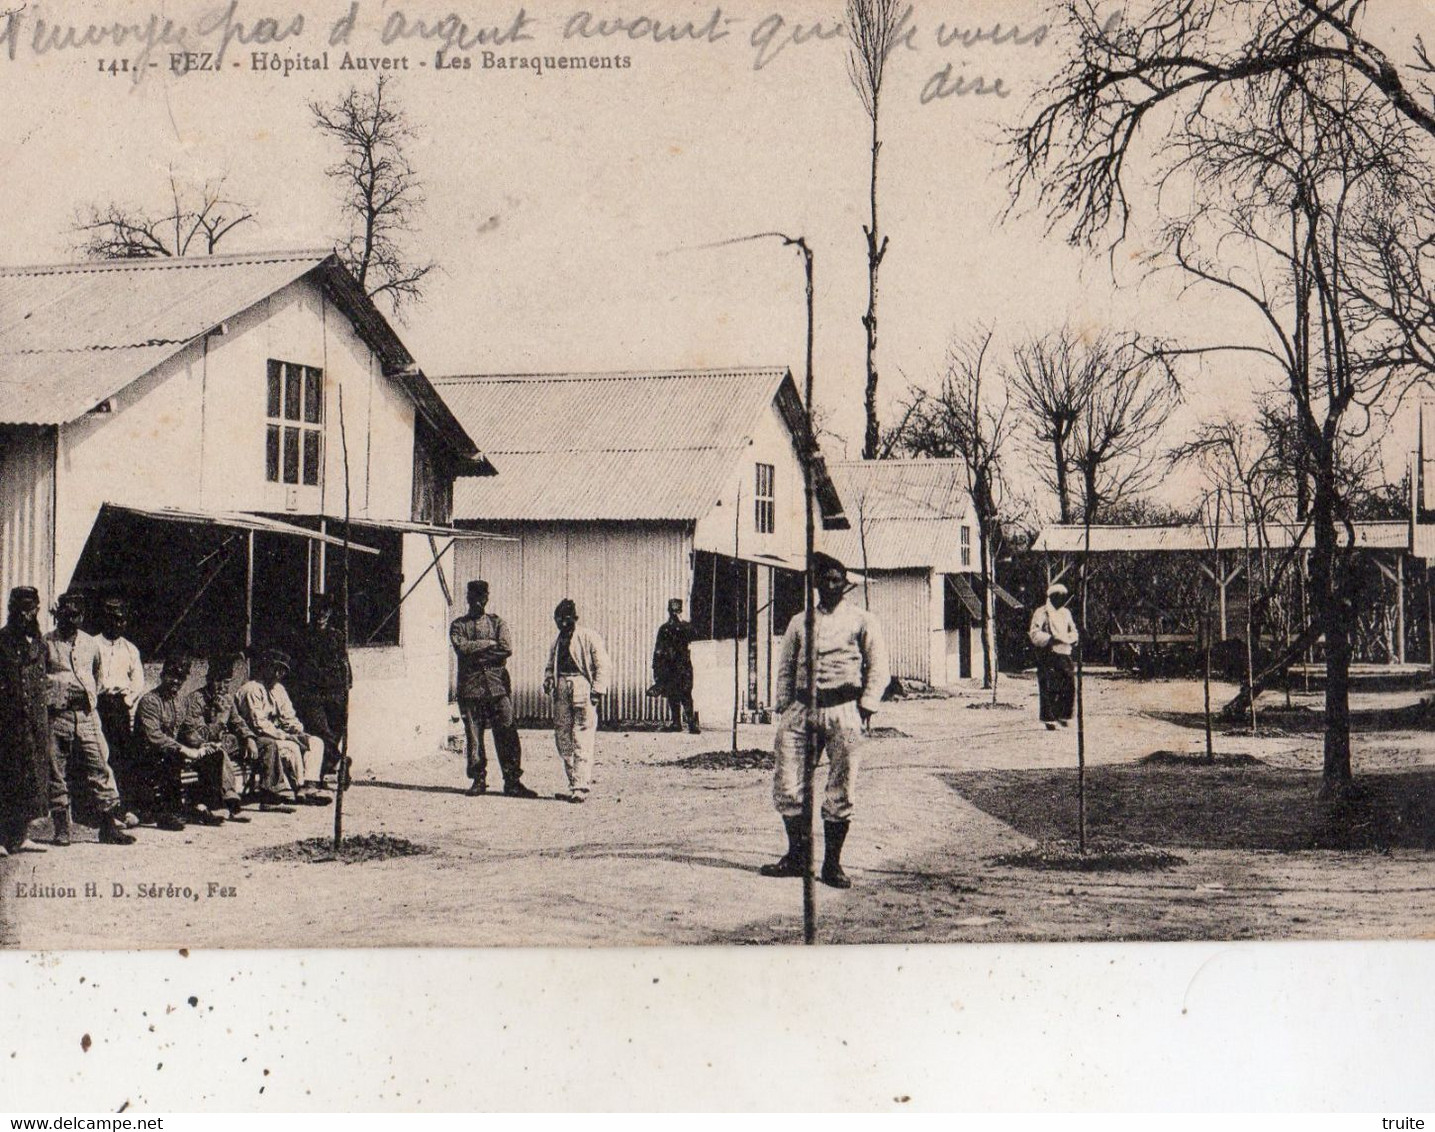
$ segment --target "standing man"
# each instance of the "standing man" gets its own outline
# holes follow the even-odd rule
[[[1049,731],[1068,726],[1073,713],[1075,688],[1072,654],[1079,641],[1079,631],[1068,607],[1069,591],[1062,583],[1055,583],[1048,588],[1046,604],[1036,610],[1030,623],[1029,639],[1036,652],[1040,718]]]
[[[27,837],[29,823],[46,814],[51,760],[45,649],[37,620],[40,606],[38,591],[32,587],[16,587],[9,595],[7,623],[0,631],[0,857],[24,849],[39,849]]]
[[[503,793],[509,797],[534,798],[538,795],[522,783],[521,745],[514,719],[510,676],[505,666],[514,649],[510,629],[501,617],[486,611],[490,585],[484,580],[471,580],[467,586],[468,613],[451,623],[450,639],[457,658],[457,698],[465,730],[467,771],[471,784],[467,793],[473,797],[487,792],[487,758],[483,734],[486,727],[492,730],[496,755],[504,782]]]
[[[96,639],[81,630],[86,611],[82,594],[66,593],[58,599],[55,614],[56,629],[45,635],[50,723],[53,739],[50,779],[50,805],[55,827],[55,844],[70,844],[69,784],[73,781],[80,789],[84,802],[98,817],[100,842],[128,846],[135,838],[123,831],[123,816],[98,713],[99,656]]]
[[[145,691],[145,676],[138,648],[123,636],[128,627],[129,610],[123,598],[115,596],[106,599],[102,607],[100,635],[96,639],[99,662],[97,682],[99,716],[122,805],[127,810],[126,825],[138,823],[132,820],[134,812],[141,808],[139,798],[143,790],[138,768],[138,755],[132,744],[133,721],[138,704]]]
[[[591,785],[598,716],[597,705],[607,690],[611,664],[604,643],[597,633],[579,625],[576,604],[566,597],[555,607],[554,618],[559,631],[549,655],[544,684],[544,691],[552,697],[555,744],[564,766],[569,786],[568,792],[556,795],[560,800],[580,804],[586,801]]]
[[[817,552],[811,561],[818,601],[815,617],[816,717],[812,722],[815,762],[825,753],[830,764],[821,811],[824,823],[825,853],[820,878],[831,887],[850,888],[852,883],[841,867],[841,852],[850,827],[862,729],[878,709],[890,680],[890,665],[880,623],[873,613],[842,600],[849,589],[845,566],[835,558]],[[805,876],[811,859],[810,828],[802,815],[806,780],[807,676],[804,615],[793,616],[782,639],[775,705],[779,714],[775,746],[774,802],[787,830],[788,850],[780,860],[759,870],[766,877]]]
[[[673,732],[681,731],[685,722],[690,733],[699,735],[700,729],[692,698],[693,672],[690,650],[693,633],[692,625],[682,619],[683,601],[674,597],[668,603],[668,620],[658,628],[652,661],[654,687],[668,700],[672,722],[664,729]]]
[[[340,758],[345,756],[350,691],[353,681],[345,628],[333,624],[333,601],[329,594],[315,593],[311,595],[311,620],[299,643],[298,667],[295,674],[299,716],[307,732],[321,739],[325,746],[325,766],[321,768],[321,783],[324,771],[333,770],[337,775]]]
[[[290,657],[280,649],[268,649],[260,655],[255,676],[240,688],[236,701],[239,714],[244,724],[256,738],[261,760],[275,759],[288,778],[296,803],[317,806],[330,805],[332,800],[318,791],[318,782],[323,754],[323,741],[306,733],[295,712],[283,681],[292,667]]]

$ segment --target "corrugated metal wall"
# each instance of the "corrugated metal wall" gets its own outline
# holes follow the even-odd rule
[[[644,695],[651,682],[651,653],[657,628],[666,617],[666,601],[674,596],[689,600],[691,534],[681,524],[585,523],[500,525],[484,523],[484,529],[521,538],[517,544],[465,538],[458,545],[452,617],[463,615],[467,581],[482,577],[491,585],[490,609],[508,622],[515,637],[515,653],[508,666],[514,683],[516,712],[525,720],[550,720],[550,704],[542,692],[543,671],[555,631],[551,611],[564,596],[577,603],[581,623],[599,632],[614,662],[615,678],[604,712],[626,720],[663,719],[667,703]]]
[[[53,526],[54,484],[54,431],[48,428],[0,427],[0,601],[16,585],[31,585],[39,589],[44,612],[50,609],[54,596],[52,589],[54,534]],[[48,623],[47,614],[42,614],[42,621]]]
[[[907,570],[874,572],[869,576],[866,593],[869,608],[881,621],[889,651],[893,676],[931,683],[931,652],[932,644],[930,576],[927,571]],[[847,600],[863,600],[864,590],[860,583]]]

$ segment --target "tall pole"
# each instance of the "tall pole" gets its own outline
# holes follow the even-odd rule
[[[342,552],[341,602],[346,656],[349,644],[349,536],[351,515],[349,459],[343,401],[343,388],[340,384],[338,392],[339,426],[341,443],[344,484],[344,526]],[[348,692],[346,688],[345,717],[345,728],[337,755],[337,768],[333,845],[335,852],[341,847],[343,832],[343,802],[348,779]]]
[[[1083,555],[1080,567],[1081,581],[1080,589],[1082,609],[1082,633],[1077,643],[1076,660],[1076,691],[1078,818],[1078,848],[1080,853],[1085,854],[1087,820],[1085,780],[1084,691],[1084,646],[1086,642],[1088,583],[1091,516],[1088,508],[1085,514]]]
[[[803,876],[804,944],[816,944],[816,893],[813,872],[815,772],[817,749],[815,738],[817,695],[815,664],[815,581],[812,564],[815,553],[815,482],[814,463],[816,444],[812,412],[814,389],[813,351],[814,345],[814,310],[813,253],[803,238],[787,241],[798,247],[804,259],[807,314],[804,399],[805,434],[803,452],[805,511],[805,572],[804,657],[806,672],[804,741],[805,745],[803,805],[803,818],[809,850]]]
[[[746,598],[746,574],[740,559],[740,528],[741,478],[739,478],[735,499],[734,519],[733,594],[732,600],[734,636],[733,645],[733,703],[731,727],[731,751],[735,754],[738,749],[738,726],[740,711],[740,689],[741,685],[740,662],[740,648],[741,634],[738,623],[739,615]],[[738,579],[742,582],[743,601],[739,601]]]

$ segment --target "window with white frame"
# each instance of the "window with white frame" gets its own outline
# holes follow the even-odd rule
[[[266,477],[269,482],[299,485],[318,486],[322,481],[323,443],[323,371],[317,368],[270,359],[268,363],[266,431]]]
[[[972,530],[970,526],[964,525],[960,529],[960,557],[961,565],[965,567],[972,565]]]
[[[758,463],[756,467],[755,494],[755,528],[757,533],[770,534],[775,532],[775,469],[773,465]]]

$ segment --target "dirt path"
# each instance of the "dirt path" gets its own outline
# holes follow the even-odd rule
[[[523,733],[527,782],[551,798],[537,801],[464,797],[461,756],[438,753],[364,773],[347,799],[347,832],[393,834],[432,847],[433,855],[353,866],[251,860],[246,852],[326,832],[332,811],[307,808],[292,816],[255,814],[252,824],[166,834],[145,828],[133,849],[82,844],[2,863],[6,942],[28,948],[95,947],[612,945],[795,940],[800,937],[800,884],[759,878],[755,870],[782,850],[765,770],[690,769],[680,759],[726,747],[726,734],[601,733],[595,796],[582,808],[550,800],[562,777],[547,733]],[[848,862],[858,886],[844,894],[819,886],[823,941],[863,941],[1429,937],[1435,924],[1435,858],[1427,851],[1396,848],[1389,853],[1180,848],[1186,864],[1160,873],[1040,873],[992,864],[989,858],[1033,844],[1031,837],[973,804],[952,784],[971,772],[1052,770],[1075,763],[1071,732],[1046,733],[1034,720],[1032,682],[1015,678],[1002,687],[1008,710],[971,708],[978,696],[896,703],[878,721],[901,732],[869,743]],[[1198,685],[1098,680],[1090,684],[1088,750],[1093,767],[1122,768],[1155,750],[1199,751],[1201,732],[1146,713],[1198,710]],[[1429,734],[1389,731],[1360,739],[1356,758],[1360,770],[1435,765]],[[1319,743],[1308,736],[1222,738],[1220,749],[1252,754],[1273,766],[1302,769],[1319,765]],[[769,728],[742,728],[740,746],[767,748]]]

